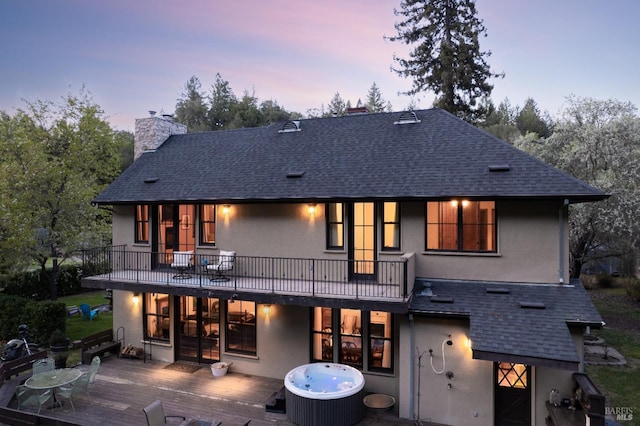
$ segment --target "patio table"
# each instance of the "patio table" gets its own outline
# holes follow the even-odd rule
[[[73,382],[77,380],[82,375],[82,371],[77,369],[63,368],[44,372],[34,375],[25,381],[25,386],[32,389],[39,390],[53,389],[54,405],[55,406],[62,403],[56,397],[55,389]]]

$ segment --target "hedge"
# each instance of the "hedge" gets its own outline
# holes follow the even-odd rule
[[[0,340],[7,341],[13,338],[19,337],[18,328],[19,324],[27,324],[29,328],[29,333],[33,341],[43,344],[47,343],[52,332],[57,329],[65,331],[65,323],[67,314],[64,302],[52,301],[34,301],[22,297],[11,295],[5,295],[0,292]]]
[[[47,268],[44,274],[40,269],[22,272],[0,275],[0,288],[4,294],[20,296],[34,300],[45,300],[50,298],[50,294],[49,277],[52,272],[52,268]],[[62,265],[58,267],[57,290],[57,296],[59,297],[82,293],[81,280],[81,271],[77,265]]]

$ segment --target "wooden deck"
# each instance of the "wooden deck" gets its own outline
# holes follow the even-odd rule
[[[226,376],[214,378],[206,365],[193,373],[189,373],[165,369],[166,363],[148,360],[145,364],[141,360],[109,358],[103,360],[97,375],[95,384],[90,386],[91,397],[79,396],[74,399],[76,410],[75,415],[68,403],[62,408],[46,411],[45,415],[81,425],[143,425],[147,423],[142,409],[156,399],[163,401],[166,415],[184,415],[192,418],[220,420],[223,426],[243,425],[250,420],[252,426],[292,425],[283,414],[265,412],[265,403],[270,395],[282,387],[284,381],[246,375],[233,370],[233,365]],[[413,421],[399,419],[390,412],[380,416],[367,410],[360,425],[382,424],[387,425],[414,425]],[[9,408],[17,408],[15,397],[9,404]],[[87,365],[75,367],[85,370],[89,369]]]

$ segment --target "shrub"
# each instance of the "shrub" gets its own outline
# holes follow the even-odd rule
[[[65,304],[61,302],[46,301],[38,302],[17,296],[6,295],[0,294],[0,340],[10,340],[11,338],[18,337],[18,326],[26,323],[29,327],[29,333],[32,339],[38,343],[46,343],[52,333],[56,329],[65,330],[66,318],[66,311]]]
[[[44,274],[40,269],[15,273],[7,274],[0,277],[0,286],[5,294],[20,296],[34,300],[44,300],[49,298],[50,294],[49,281],[49,277],[51,273],[51,268],[48,268]],[[66,264],[60,266],[58,270],[57,285],[58,296],[66,296],[80,293],[82,291],[81,282],[81,274],[77,265]]]
[[[592,290],[597,288],[598,286],[597,278],[592,275],[581,274],[580,276],[580,280],[586,290]]]
[[[614,278],[610,275],[606,273],[598,273],[596,277],[598,284],[599,287],[604,288],[612,288],[614,284]]]
[[[636,277],[626,277],[621,280],[623,285],[626,290],[627,294],[635,300],[640,302],[640,280]]]

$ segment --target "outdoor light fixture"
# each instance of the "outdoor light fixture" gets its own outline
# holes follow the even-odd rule
[[[139,301],[139,293],[137,292],[135,292],[132,297],[133,303],[137,305]]]
[[[316,210],[316,204],[309,204],[308,209],[310,215],[314,215]]]
[[[224,205],[222,209],[224,215],[227,216],[228,216],[230,207],[227,203],[227,205]]]
[[[270,315],[271,305],[269,304],[264,304],[263,307],[263,313],[266,315],[264,316],[268,316]]]

